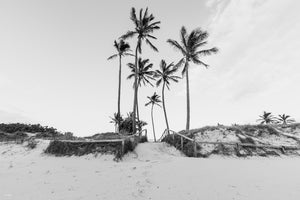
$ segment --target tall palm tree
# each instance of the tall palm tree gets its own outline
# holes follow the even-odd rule
[[[294,123],[295,121],[295,120],[291,118],[291,116],[283,114],[282,115],[278,115],[278,119],[277,117],[278,122],[284,124],[285,125],[290,123]]]
[[[176,65],[176,67],[181,67],[179,66],[184,65],[182,72],[182,75],[186,74],[186,83],[187,105],[187,113],[186,130],[189,131],[190,125],[190,105],[189,84],[189,65],[192,61],[192,63],[205,66],[206,68],[209,66],[199,59],[201,58],[199,57],[210,55],[218,52],[218,49],[215,47],[208,49],[199,49],[203,47],[203,46],[207,44],[208,32],[202,30],[198,28],[193,30],[190,34],[187,34],[186,28],[184,26],[181,28],[180,35],[180,45],[176,40],[168,39],[167,41],[169,44],[182,53],[183,57]]]
[[[264,110],[263,115],[258,116],[261,117],[256,121],[258,121],[262,124],[269,124],[275,122],[275,119],[271,112],[267,112],[265,111]]]
[[[149,100],[150,101],[146,103],[145,106],[147,106],[151,104],[151,112],[152,126],[153,130],[154,140],[156,143],[156,137],[154,124],[153,113],[153,109],[154,105],[156,105],[160,106],[159,102],[160,103],[161,103],[160,96],[156,94],[156,91],[151,97],[147,96],[147,97]]]
[[[143,14],[143,9],[140,9],[139,16],[138,18],[136,14],[135,8],[132,8],[131,11],[130,15],[130,19],[134,22],[135,28],[133,31],[129,31],[120,38],[125,39],[131,38],[136,36],[137,38],[137,43],[135,51],[135,64],[136,70],[135,70],[134,93],[133,114],[133,128],[134,134],[136,131],[135,121],[136,115],[137,93],[138,84],[137,86],[138,77],[138,71],[137,67],[138,63],[138,54],[143,52],[142,51],[142,41],[145,41],[154,51],[158,51],[158,49],[151,43],[150,39],[158,39],[152,35],[153,31],[161,28],[158,25],[161,23],[158,21],[154,22],[154,17],[152,14],[148,15],[148,7]]]
[[[119,59],[119,76],[118,93],[118,109],[117,113],[118,117],[121,117],[120,105],[121,91],[121,79],[122,59],[123,56],[134,56],[133,54],[129,53],[130,49],[130,45],[123,40],[120,40],[119,43],[115,40],[114,42],[114,46],[117,51],[117,53],[109,57],[108,60],[110,60],[118,57]],[[119,126],[120,124],[121,123],[116,124]],[[117,131],[119,130],[117,129],[116,129]]]
[[[138,61],[138,72],[137,87],[136,94],[137,92],[136,107],[137,119],[139,122],[139,118],[138,99],[138,88],[141,87],[141,86],[143,82],[143,85],[149,84],[152,86],[153,86],[150,80],[155,80],[154,76],[156,72],[151,70],[153,65],[152,63],[149,63],[149,59],[145,59],[139,58]],[[131,74],[126,78],[129,79],[135,77],[136,72],[136,68],[134,64],[133,63],[129,63],[127,64],[131,71]]]
[[[173,63],[169,64],[166,63],[165,60],[161,60],[160,65],[160,70],[156,70],[156,74],[155,77],[158,78],[157,83],[156,81],[156,86],[160,86],[161,82],[163,84],[162,87],[162,98],[163,108],[165,119],[166,125],[168,130],[169,130],[169,126],[167,116],[166,110],[164,93],[165,87],[166,86],[169,91],[169,86],[171,81],[178,82],[178,79],[180,79],[180,77],[174,75],[178,68],[174,67]]]

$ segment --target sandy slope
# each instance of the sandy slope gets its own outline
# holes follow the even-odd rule
[[[40,154],[48,142],[42,141],[35,150],[29,150],[19,145],[0,144],[0,199],[29,200],[49,200],[72,200],[83,199],[87,200],[100,199],[124,200],[139,199],[170,199],[174,200],[193,199],[208,199],[212,200],[219,199],[223,200],[230,199],[284,199],[295,200],[300,198],[300,175],[299,170],[300,158],[252,158],[246,159],[214,157],[209,159],[193,158],[187,158],[173,148],[161,143],[154,144],[150,143],[140,144],[134,153],[125,156],[122,162],[113,162],[113,156],[106,155],[60,158]]]

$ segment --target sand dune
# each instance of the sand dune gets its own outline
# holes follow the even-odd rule
[[[149,143],[139,144],[134,152],[126,155],[121,162],[113,162],[114,155],[90,155],[79,157],[55,157],[46,155],[42,153],[49,142],[40,140],[37,148],[33,150],[26,149],[23,145],[9,144],[0,144],[0,200],[27,200],[31,199],[36,200],[46,199],[57,200],[74,200],[111,199],[115,200],[150,199],[160,200],[165,199],[179,200],[186,199],[209,199],[213,200],[220,199],[225,200],[233,199],[250,200],[281,199],[298,200],[300,196],[300,175],[299,171],[300,157],[280,157],[264,158],[254,157],[245,159],[230,157],[213,157],[208,159],[184,157],[180,152],[164,143]]]

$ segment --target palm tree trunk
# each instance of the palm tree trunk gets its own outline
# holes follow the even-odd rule
[[[169,129],[169,124],[168,123],[166,110],[165,103],[164,92],[165,86],[165,82],[163,83],[162,92],[162,98],[163,108],[166,124],[168,131]]]
[[[121,114],[120,111],[120,104],[121,88],[121,64],[122,66],[121,59],[121,55],[119,55],[119,80],[118,95],[118,116],[119,118]],[[119,120],[117,126],[116,130],[117,134],[119,131],[120,124]]]
[[[136,106],[137,120],[139,123],[139,112],[138,99],[138,91],[139,87],[137,87],[136,94],[137,92]],[[140,128],[139,131],[141,131]]]
[[[186,62],[186,67],[185,65],[186,69],[186,86],[187,102],[187,116],[186,127],[186,131],[189,131],[190,125],[190,102],[189,87],[189,76],[188,69],[189,69],[187,61]]]
[[[156,142],[156,137],[154,125],[153,112],[154,103],[153,105],[152,103],[151,113],[152,125],[154,138],[154,142]]]
[[[137,63],[138,53],[138,46],[139,42],[138,42],[136,47],[135,54],[135,72],[134,89],[134,96],[133,111],[132,120],[133,128],[132,126],[133,130],[133,134],[137,133],[136,132],[136,110],[137,94],[137,79],[138,71],[137,73],[138,67],[137,68],[138,61]]]

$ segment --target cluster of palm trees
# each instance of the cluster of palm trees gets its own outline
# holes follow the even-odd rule
[[[131,74],[126,78],[130,79],[134,79],[133,90],[134,88],[134,94],[132,118],[133,124],[133,131],[135,134],[137,129],[136,124],[139,120],[138,93],[138,89],[143,85],[149,85],[153,86],[152,81],[156,81],[156,86],[158,87],[162,85],[162,101],[160,100],[160,96],[155,93],[152,96],[148,97],[149,101],[146,106],[151,105],[151,113],[154,138],[156,140],[153,117],[153,109],[154,105],[158,105],[162,102],[167,130],[169,126],[165,104],[165,88],[169,89],[171,82],[177,82],[181,78],[176,75],[179,68],[182,68],[182,76],[186,76],[187,113],[186,130],[188,131],[190,127],[190,106],[189,83],[189,67],[191,63],[202,65],[207,68],[207,64],[200,60],[201,56],[210,55],[219,51],[216,47],[208,49],[202,49],[203,46],[207,44],[208,33],[198,28],[193,30],[189,34],[184,26],[180,29],[180,43],[172,39],[168,39],[167,42],[181,53],[182,57],[177,64],[169,63],[162,59],[159,66],[159,69],[155,70],[152,69],[153,65],[149,59],[144,59],[141,57],[142,53],[142,45],[144,41],[153,51],[158,52],[158,48],[151,41],[158,39],[153,34],[153,32],[160,29],[160,21],[155,21],[153,14],[149,14],[148,9],[141,9],[137,15],[135,8],[132,8],[130,14],[130,19],[134,24],[134,29],[128,31],[118,39],[120,41],[114,41],[114,45],[117,51],[118,52],[107,59],[119,58],[119,76],[118,99],[118,110],[114,118],[119,119],[121,116],[120,104],[121,92],[121,79],[122,57],[125,56],[134,56],[135,60],[134,63],[129,63],[127,64],[131,71]],[[130,38],[136,38],[135,54],[131,54],[130,45],[125,41]]]
[[[286,125],[292,123],[296,122],[295,121],[291,116],[285,114],[279,115],[278,116],[278,117],[273,116],[271,112],[268,112],[264,111],[262,115],[260,115],[258,120],[256,120],[262,124],[281,124]]]

